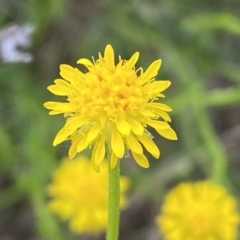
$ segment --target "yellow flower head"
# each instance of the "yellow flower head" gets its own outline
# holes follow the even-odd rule
[[[166,240],[235,240],[239,221],[239,216],[236,209],[237,205],[236,200],[231,196],[227,192],[224,188],[207,181],[192,183],[182,183],[169,192],[162,207],[162,211],[156,220],[158,225]]]
[[[171,120],[167,112],[172,111],[170,107],[161,103],[155,102],[159,98],[165,96],[161,93],[171,85],[170,81],[156,81],[155,78],[161,65],[161,60],[157,60],[152,63],[145,72],[140,68],[136,70],[135,65],[139,57],[138,51],[128,60],[123,60],[119,55],[119,62],[115,65],[114,56],[114,51],[111,45],[107,45],[103,57],[99,52],[99,58],[92,62],[87,59],[79,59],[77,63],[84,65],[87,69],[86,73],[79,70],[68,65],[60,65],[60,74],[63,79],[56,79],[53,84],[47,89],[56,95],[63,96],[67,96],[67,102],[47,102],[43,105],[50,110],[50,115],[59,114],[63,114],[67,119],[66,123],[62,129],[57,133],[53,143],[54,146],[66,140],[71,140],[72,144],[69,150],[69,158],[73,158],[77,153],[82,151],[88,147],[93,147],[92,156],[92,162],[95,167],[99,166],[105,157],[106,147],[111,151],[111,165],[114,169],[118,159],[123,157],[127,150],[130,149],[134,158],[140,166],[147,168],[149,164],[147,159],[143,153],[143,146],[154,158],[159,158],[160,152],[158,148],[152,139],[151,135],[146,129],[147,125],[153,127],[159,134],[168,139],[176,140],[177,136],[168,123]]]
[[[101,165],[101,173],[96,173],[92,167],[90,160],[82,156],[73,160],[65,159],[57,170],[53,173],[53,181],[48,187],[49,194],[52,198],[48,205],[50,210],[65,220],[70,220],[70,227],[73,232],[84,233],[96,234],[106,229],[108,214],[108,173],[106,160]],[[126,204],[126,198],[125,193],[129,185],[129,180],[125,177],[120,177],[120,207],[123,208]]]

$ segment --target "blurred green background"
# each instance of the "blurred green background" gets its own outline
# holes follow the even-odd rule
[[[0,240],[49,240],[104,239],[103,236],[93,238],[86,236],[73,235],[68,229],[67,224],[61,222],[46,209],[46,186],[50,180],[51,173],[58,165],[61,158],[67,154],[69,145],[65,143],[57,147],[52,146],[53,137],[64,122],[63,116],[49,116],[47,110],[41,105],[48,100],[58,100],[45,89],[59,76],[59,65],[64,62],[76,67],[76,61],[82,57],[91,58],[104,50],[105,45],[109,43],[114,47],[116,54],[128,59],[135,51],[140,51],[140,59],[137,66],[145,69],[154,60],[160,58],[164,61],[157,79],[171,79],[172,85],[166,92],[165,102],[173,108],[172,116],[172,125],[179,137],[178,142],[155,137],[162,152],[159,160],[150,159],[150,169],[141,169],[132,159],[121,160],[122,174],[129,176],[133,184],[128,194],[130,199],[129,208],[122,212],[120,240],[154,240],[161,239],[155,226],[154,219],[159,212],[159,208],[167,191],[181,181],[192,181],[209,178],[224,185],[236,198],[240,199],[240,41],[240,0],[216,0],[210,1],[170,0],[166,1],[150,0],[95,1],[91,0],[1,0],[0,5],[0,27],[4,28],[11,23],[21,24],[30,23],[36,27],[32,36],[34,45],[28,50],[35,58],[30,64],[22,63],[0,64]]]

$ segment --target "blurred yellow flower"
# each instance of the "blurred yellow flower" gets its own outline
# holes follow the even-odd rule
[[[145,168],[149,168],[149,163],[143,152],[142,145],[154,158],[159,158],[160,152],[153,140],[151,134],[147,131],[146,127],[151,126],[161,135],[166,138],[172,140],[176,140],[177,136],[168,123],[171,119],[167,113],[172,110],[169,106],[155,101],[164,96],[162,92],[170,86],[171,82],[166,80],[156,81],[155,78],[161,65],[161,60],[157,60],[152,63],[145,72],[140,68],[136,70],[135,65],[139,57],[138,51],[128,60],[123,60],[119,55],[119,62],[115,65],[114,51],[111,45],[107,45],[103,56],[99,53],[98,60],[79,59],[77,63],[84,65],[88,71],[84,73],[78,69],[64,64],[60,66],[60,74],[63,79],[55,79],[54,84],[48,87],[49,91],[56,95],[63,96],[67,96],[67,102],[46,102],[44,106],[51,110],[49,114],[53,115],[58,114],[63,114],[68,119],[63,128],[58,132],[54,140],[53,145],[55,146],[66,140],[70,139],[72,143],[69,152],[69,158],[73,158],[77,153],[82,151],[89,146],[93,146],[92,157],[92,162],[94,167],[99,166],[105,156],[106,151],[106,147],[110,149],[111,155],[111,167],[114,168],[118,159],[123,157],[127,149],[130,149],[134,158],[139,165]]]
[[[203,182],[189,183],[182,183],[169,192],[162,207],[162,211],[156,220],[160,230],[163,234],[166,240],[232,240],[236,239],[237,230],[239,222],[239,215],[236,210],[237,206],[236,200],[230,195],[227,192],[222,186],[219,186],[207,181],[201,181]]]
[[[90,160],[82,156],[73,160],[65,159],[57,170],[53,173],[53,181],[48,187],[48,193],[52,198],[48,204],[50,210],[59,216],[64,220],[70,220],[70,227],[72,231],[79,233],[97,234],[105,230],[107,225],[108,211],[108,172],[107,163],[105,160],[101,165],[101,171],[97,174],[92,167]],[[120,177],[120,207],[123,208],[126,204],[126,198],[125,193],[129,185],[129,180],[125,177]]]

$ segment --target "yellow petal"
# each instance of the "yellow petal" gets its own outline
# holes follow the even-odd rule
[[[74,69],[74,74],[75,78],[79,84],[79,82],[83,82],[84,83],[86,79],[85,76],[86,75],[82,73],[79,69],[75,68]]]
[[[56,79],[55,78],[54,83],[59,86],[70,87],[70,84],[66,81],[62,79]]]
[[[141,81],[142,85],[144,84],[154,77],[158,74],[158,70],[160,69],[161,63],[162,62],[159,58],[159,60],[154,61],[143,74],[141,78]]]
[[[147,117],[154,118],[156,117],[156,114],[152,111],[146,109],[142,109],[144,110],[141,110],[141,114]]]
[[[142,92],[145,94],[156,94],[161,92],[168,88],[171,84],[171,82],[170,81],[166,81],[158,80],[160,81],[155,81],[151,83],[144,85],[143,88]]]
[[[105,154],[105,137],[101,137],[100,141],[96,142],[92,153],[92,158],[96,165],[100,165],[100,163],[104,160]]]
[[[43,105],[44,107],[51,110],[54,109],[57,104],[59,104],[59,102],[55,102],[49,101],[50,102],[45,102]]]
[[[113,152],[118,158],[122,158],[124,155],[125,149],[123,140],[121,136],[116,128],[113,128],[112,132],[111,141],[111,147]]]
[[[126,137],[126,140],[128,145],[132,152],[134,152],[138,154],[143,154],[143,150],[141,145],[136,139],[136,138],[131,135],[130,135]]]
[[[65,64],[61,64],[63,65],[60,65],[60,74],[64,80],[61,80],[67,82],[68,86],[69,84],[69,83],[74,86],[78,85],[79,83],[83,83],[85,80],[85,76],[79,69],[71,67],[71,66]],[[62,86],[63,86],[62,82],[61,85]],[[59,81],[59,79],[56,80]],[[54,83],[56,81],[55,79]],[[66,86],[66,85],[67,84],[63,85]]]
[[[141,142],[146,149],[153,157],[158,158],[160,157],[160,151],[156,144],[154,142],[150,137],[146,136],[138,136],[139,141]]]
[[[92,142],[97,136],[99,133],[100,128],[99,124],[95,124],[90,130],[87,134],[87,140],[88,144]]]
[[[79,128],[84,125],[89,121],[89,117],[87,116],[80,116],[79,115],[71,117],[69,120],[68,119],[65,125],[66,128],[75,128],[75,129]]]
[[[94,170],[98,173],[100,172],[100,165],[96,165],[96,163],[94,161],[93,156],[91,159],[92,166]]]
[[[168,105],[160,103],[154,102],[156,103],[149,103],[148,106],[159,109],[165,111],[170,112],[168,111],[172,111],[172,107],[171,109]]]
[[[87,135],[85,135],[81,137],[78,143],[77,148],[77,152],[80,152],[87,148],[88,144],[86,139],[87,137]]]
[[[140,154],[139,154],[132,152],[132,154],[135,160],[140,166],[144,168],[148,168],[149,167],[149,163],[146,157],[144,156],[146,155]]]
[[[55,137],[53,142],[53,146],[55,146],[59,144],[67,139],[69,135],[67,131],[66,132],[66,128],[63,127],[63,128],[59,130]]]
[[[81,139],[81,137],[77,137],[79,138],[74,138],[74,141],[72,138],[72,143],[69,149],[68,156],[69,154],[69,159],[73,159],[77,153],[78,151],[77,152],[77,147],[79,143],[79,142]]]
[[[76,78],[75,73],[76,73],[74,68],[69,65],[65,64],[61,64],[60,67],[60,75],[66,80],[70,82],[75,82],[76,80]]]
[[[107,117],[108,116],[100,116],[98,120],[99,120],[100,126],[103,128],[106,123]]]
[[[176,140],[178,139],[176,134],[174,130],[171,128],[167,128],[169,129],[155,129],[160,135],[170,140]]]
[[[128,116],[127,119],[128,122],[131,128],[134,133],[134,134],[138,135],[142,135],[144,131],[144,128],[141,123],[137,121],[137,120],[133,118]]]
[[[60,111],[62,112],[53,110],[49,112],[49,115],[53,115],[62,114],[64,112]]]
[[[120,118],[118,118],[118,120],[116,122],[116,126],[119,132],[124,135],[129,135],[131,130],[131,128],[128,122]]]
[[[69,120],[66,122],[65,126],[61,129],[60,130],[55,137],[54,141],[53,142],[54,147],[65,140],[79,128],[87,121],[87,117],[77,116],[78,117],[73,117]]]
[[[60,67],[60,71],[69,71],[69,72],[73,70],[74,68],[71,66],[67,64],[61,64]]]
[[[93,65],[93,63],[89,60],[85,58],[82,58],[78,60],[77,63],[77,64],[81,64],[87,67],[92,67]]]
[[[163,121],[149,120],[151,121],[147,121],[147,124],[155,129],[159,129],[163,130],[161,129],[166,129],[170,128],[170,125],[167,123]]]
[[[163,91],[169,87],[171,85],[171,81],[167,80],[156,80],[154,83],[154,92],[158,93]]]
[[[158,109],[154,109],[153,111],[166,122],[171,122],[171,118],[170,117],[167,113],[163,111]]]
[[[139,57],[139,52],[135,52],[132,56],[127,62],[126,64],[129,71],[130,70],[135,66],[135,65]]]
[[[52,86],[47,87],[48,90],[54,94],[60,96],[66,96],[71,94],[71,89],[67,87],[54,85],[50,85]]]
[[[111,155],[110,162],[111,168],[114,169],[116,165],[118,160],[117,156],[113,153]]]
[[[57,112],[64,113],[73,112],[73,109],[71,104],[70,103],[54,102],[49,102],[51,101],[47,102],[43,104],[45,108],[56,111]]]
[[[115,67],[114,55],[114,51],[111,45],[109,44],[108,44],[105,49],[104,56],[104,58],[109,68],[110,67],[112,69],[116,68]]]

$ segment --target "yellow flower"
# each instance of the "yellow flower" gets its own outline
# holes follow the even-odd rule
[[[162,213],[157,217],[156,221],[161,231],[165,237],[164,240],[234,240],[236,237],[239,220],[239,215],[236,210],[237,204],[235,199],[230,195],[227,192],[224,188],[207,181],[201,181],[203,182],[191,183],[182,183],[169,192],[162,207]]]
[[[168,123],[171,119],[167,113],[172,110],[169,106],[155,101],[164,96],[162,92],[170,86],[171,82],[166,80],[156,81],[155,78],[161,65],[161,60],[157,60],[152,63],[145,72],[140,68],[136,70],[135,65],[139,57],[138,51],[128,60],[123,60],[119,55],[119,62],[115,65],[114,56],[114,51],[111,45],[107,45],[103,56],[99,53],[98,60],[79,59],[77,63],[84,65],[89,70],[85,73],[76,68],[64,64],[60,66],[60,74],[63,79],[56,79],[53,84],[47,89],[56,95],[63,96],[67,96],[67,102],[47,102],[43,105],[50,110],[50,115],[63,114],[67,119],[66,123],[62,129],[58,132],[54,140],[53,145],[55,146],[66,140],[71,140],[72,144],[69,150],[69,158],[72,159],[77,153],[82,151],[89,146],[93,148],[91,160],[92,159],[93,166],[98,167],[105,157],[107,147],[111,153],[111,167],[114,168],[118,159],[123,157],[127,150],[130,149],[134,158],[139,165],[145,168],[149,168],[149,163],[143,152],[143,146],[154,158],[159,158],[160,152],[153,140],[151,135],[145,127],[150,126],[156,130],[159,134],[168,139],[176,140],[177,136]]]
[[[90,160],[82,156],[73,160],[65,159],[57,170],[53,173],[53,181],[48,187],[49,194],[52,198],[48,205],[51,211],[59,216],[64,220],[70,220],[70,227],[73,232],[84,233],[96,234],[106,230],[108,214],[108,170],[106,160],[101,165],[101,173],[96,173],[92,167]],[[123,208],[126,204],[126,198],[125,193],[129,185],[129,180],[125,177],[120,177],[120,207]]]

